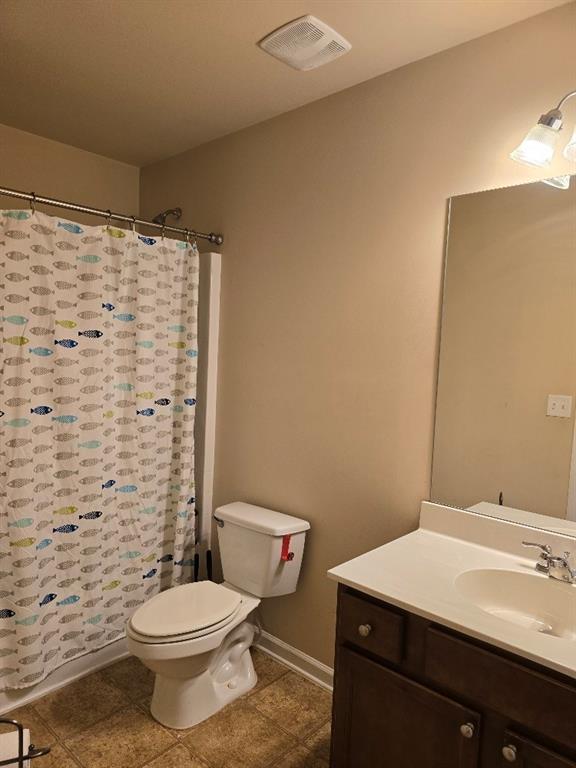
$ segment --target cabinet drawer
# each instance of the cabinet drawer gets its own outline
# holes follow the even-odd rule
[[[404,644],[405,617],[401,614],[356,595],[341,591],[339,601],[338,626],[338,634],[339,642],[347,642],[389,661],[398,664],[402,661]]]
[[[427,678],[448,690],[461,694],[469,700],[480,701],[484,707],[493,711],[573,750],[576,750],[576,689],[552,677],[545,676],[529,668],[434,628],[428,628],[426,636],[425,674]]]

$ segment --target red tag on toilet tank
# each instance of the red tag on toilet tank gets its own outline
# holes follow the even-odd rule
[[[290,545],[291,535],[286,535],[282,537],[282,542],[281,561],[292,561],[294,558],[294,553],[290,551]]]

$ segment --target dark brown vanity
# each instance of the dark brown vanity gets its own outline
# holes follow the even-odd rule
[[[576,681],[518,657],[472,639],[339,584],[331,768],[506,768],[576,768]]]

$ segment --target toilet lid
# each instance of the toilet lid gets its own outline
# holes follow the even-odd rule
[[[190,633],[222,622],[236,611],[242,599],[240,594],[228,588],[210,581],[204,581],[174,587],[156,595],[135,611],[130,622],[136,633],[150,637],[165,637]]]

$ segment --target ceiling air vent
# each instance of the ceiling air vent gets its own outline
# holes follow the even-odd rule
[[[326,24],[313,16],[309,15],[294,20],[274,31],[257,43],[263,50],[281,61],[298,70],[310,70],[328,63],[348,52],[352,47],[349,42]]]

